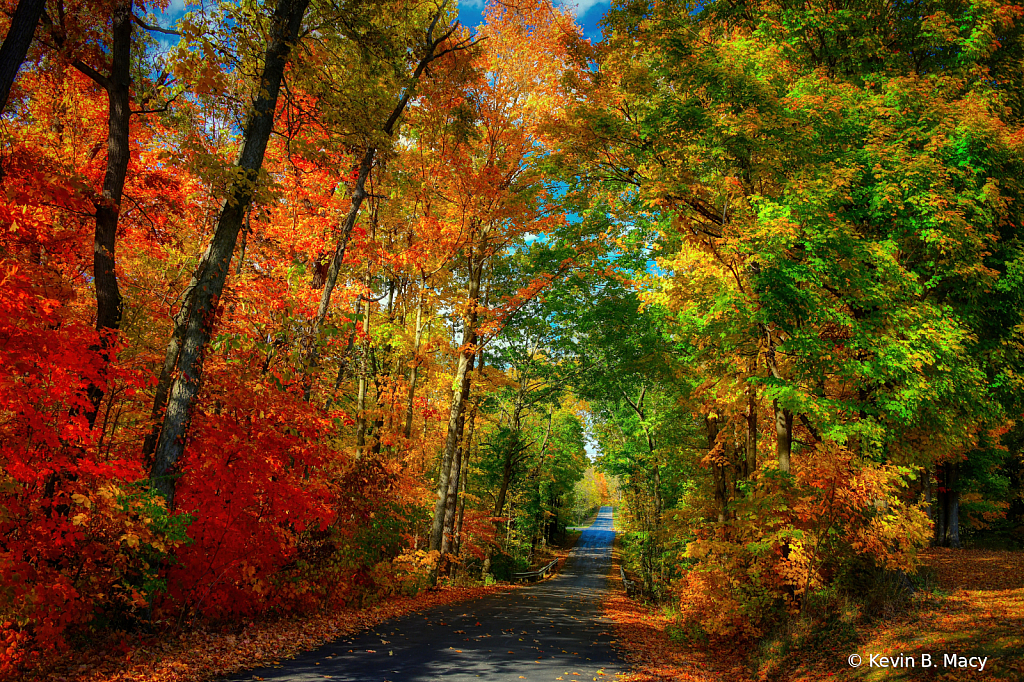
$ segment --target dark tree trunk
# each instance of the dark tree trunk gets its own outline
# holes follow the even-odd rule
[[[174,369],[177,364],[182,332],[180,314],[174,319],[175,325],[155,391],[154,404],[151,414],[153,425],[151,430],[144,440],[143,451],[144,461],[151,463],[151,459],[155,452],[162,425],[162,419],[169,395],[172,382]]]
[[[0,49],[0,112],[4,111],[16,75],[26,56],[40,18],[45,8],[45,0],[20,0],[11,21],[11,25]]]
[[[716,464],[713,469],[714,473],[715,494],[715,498],[717,510],[717,519],[719,524],[723,524],[727,518],[728,508],[728,498],[727,494],[728,484],[728,467],[724,465]],[[726,443],[724,450],[724,454],[727,459],[731,460],[731,441]],[[728,433],[724,436],[728,439]]]
[[[711,464],[715,504],[717,512],[717,519],[719,523],[724,523],[726,516],[726,494],[727,484],[725,467],[713,462]],[[720,428],[716,418],[705,417],[705,423],[708,442],[708,449],[709,453],[716,448],[717,442],[720,437]]]
[[[959,534],[959,462],[947,462],[941,465],[937,465],[938,479],[938,492],[934,506],[935,514],[935,536],[934,545],[957,548],[961,546]]]
[[[122,299],[116,275],[115,262],[116,237],[122,198],[130,155],[129,149],[132,19],[133,2],[129,1],[115,6],[113,18],[113,34],[111,52],[111,70],[103,85],[107,91],[109,108],[108,121],[107,164],[101,197],[95,201],[94,268],[94,282],[97,305],[96,329],[101,334],[99,352],[106,354],[120,325],[122,310]],[[90,427],[94,426],[105,391],[101,386],[93,384],[87,389],[91,407],[87,415]],[[104,366],[109,363],[109,357],[103,357]]]
[[[191,281],[182,311],[181,345],[171,342],[166,357],[177,356],[177,375],[172,382],[150,476],[153,485],[172,505],[175,487],[174,472],[185,448],[185,436],[202,379],[202,357],[211,336],[220,296],[224,287],[238,236],[244,220],[272,130],[278,96],[285,68],[292,46],[296,42],[309,0],[279,0],[274,13],[273,27],[266,53],[259,93],[246,126],[243,145],[237,164],[242,173],[230,188],[219,218],[216,231]]]
[[[408,383],[408,391],[405,422],[403,432],[405,438],[411,438],[414,412],[415,394],[418,377],[418,371],[423,330],[423,294],[421,290],[417,307],[416,326],[412,363]]]
[[[922,478],[922,491],[924,495],[926,504],[925,509],[928,519],[934,522],[935,518],[934,501],[933,492],[934,494],[933,478],[934,474],[930,465],[924,468],[924,474]]]
[[[450,553],[453,547],[453,538],[458,498],[458,492],[461,480],[464,453],[467,446],[464,441],[463,436],[465,429],[466,413],[465,408],[458,419],[457,430],[457,437],[459,445],[452,461],[445,504],[444,521],[440,550],[443,557]],[[463,385],[462,405],[467,403],[470,391],[470,377],[473,367],[475,356],[469,358],[469,365]]]
[[[465,513],[465,506],[466,502],[465,495],[468,485],[469,462],[470,448],[472,447],[475,416],[476,412],[475,407],[471,414],[469,430],[466,440],[466,443],[461,467],[462,471],[461,480],[461,494],[458,503],[459,507],[456,524],[453,535],[453,547],[452,551],[457,557],[460,553],[463,525]]]
[[[945,486],[944,465],[940,464],[936,466],[936,492],[932,508],[932,515],[934,523],[934,532],[933,545],[938,546],[942,546],[946,536],[945,492]]]

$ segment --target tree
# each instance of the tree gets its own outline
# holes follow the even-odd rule
[[[184,449],[184,437],[202,376],[202,356],[211,337],[219,302],[239,233],[256,183],[273,125],[278,95],[288,58],[297,38],[309,0],[280,0],[275,8],[272,32],[267,46],[259,92],[246,125],[243,145],[237,162],[238,176],[231,186],[218,220],[216,231],[189,286],[189,293],[179,315],[174,337],[168,347],[166,365],[176,367],[178,373],[169,386],[167,402],[150,476],[154,486],[171,502],[174,495],[174,469]]]

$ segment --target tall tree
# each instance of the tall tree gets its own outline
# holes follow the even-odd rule
[[[150,475],[153,486],[162,493],[169,503],[173,501],[176,477],[174,473],[185,447],[185,436],[202,377],[202,359],[211,335],[236,242],[251,200],[273,127],[278,97],[287,62],[299,35],[302,21],[310,0],[279,0],[275,8],[257,95],[245,127],[242,148],[237,161],[238,177],[231,183],[212,239],[193,276],[179,317],[180,337],[178,331],[167,348],[167,363],[177,368],[177,375],[171,384]]]
[[[96,224],[93,248],[93,270],[97,312],[96,329],[101,334],[100,347],[104,353],[110,348],[112,337],[120,327],[123,303],[116,272],[116,239],[122,199],[129,162],[129,151],[132,25],[133,0],[116,4],[112,16],[112,40],[110,54],[111,65],[108,74],[104,75],[81,63],[78,67],[107,91],[109,105],[107,151],[107,166],[101,195],[95,200]],[[89,426],[94,425],[104,393],[101,387],[94,384],[89,387],[89,398],[93,408],[88,412]]]

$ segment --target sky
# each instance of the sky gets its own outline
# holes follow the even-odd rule
[[[556,4],[573,8],[578,21],[584,29],[585,36],[595,41],[601,39],[601,30],[598,23],[609,7],[610,2],[595,0],[580,0],[576,2],[561,0],[555,0]],[[474,29],[482,23],[484,0],[459,0],[459,17],[462,24]],[[158,13],[161,26],[170,27],[185,14],[187,0],[170,0],[167,9]],[[172,43],[171,37],[154,35],[167,49]]]
[[[595,0],[580,0],[576,2],[561,0],[555,0],[555,5],[566,6],[573,8],[578,22],[583,27],[585,36],[596,42],[601,38],[601,30],[598,23],[609,8],[611,2]],[[484,6],[484,0],[459,0],[459,18],[462,24],[474,29],[482,23],[482,17]]]

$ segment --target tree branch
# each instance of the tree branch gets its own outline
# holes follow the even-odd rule
[[[182,36],[180,32],[170,29],[166,29],[148,24],[136,15],[132,13],[132,19],[141,27],[146,30],[169,35]]]

